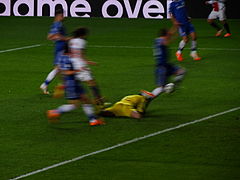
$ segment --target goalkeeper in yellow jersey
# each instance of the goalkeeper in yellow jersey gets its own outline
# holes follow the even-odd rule
[[[107,117],[129,117],[138,119],[142,117],[149,103],[155,96],[151,93],[144,90],[139,94],[137,95],[130,95],[126,96],[112,106],[104,109],[99,113],[99,115]]]

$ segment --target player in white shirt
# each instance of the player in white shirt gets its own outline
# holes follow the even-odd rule
[[[221,22],[223,26],[226,31],[226,35],[225,33],[224,37],[230,37],[231,35],[230,29],[228,24],[226,20],[226,16],[225,12],[226,8],[225,4],[225,0],[210,0],[205,2],[207,5],[211,4],[213,8],[211,12],[208,17],[208,20],[207,20],[210,25],[217,30],[216,36],[218,37],[221,36],[222,32],[223,32],[223,28],[218,25],[214,20],[217,19]]]
[[[86,28],[79,28],[73,32],[73,37],[69,42],[69,46],[71,53],[71,60],[73,64],[75,70],[81,70],[76,74],[76,78],[84,83],[85,81],[92,91],[94,97],[97,105],[103,105],[103,99],[100,93],[100,91],[94,78],[88,65],[96,65],[96,63],[88,60],[87,59],[85,55],[86,44],[87,44],[86,38],[88,34],[88,29]]]

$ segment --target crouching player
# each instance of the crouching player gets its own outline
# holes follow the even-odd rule
[[[47,115],[49,119],[49,122],[55,122],[59,119],[60,115],[64,113],[69,112],[77,108],[80,102],[82,103],[82,107],[84,112],[88,118],[89,120],[89,124],[92,126],[100,125],[104,124],[104,122],[96,116],[94,110],[93,106],[90,102],[90,100],[87,96],[84,90],[79,81],[76,80],[75,75],[76,71],[73,68],[73,66],[70,59],[68,50],[68,46],[66,46],[65,49],[64,54],[60,56],[59,61],[59,63],[60,71],[63,76],[64,83],[65,89],[65,95],[67,100],[68,98],[68,104],[63,105],[53,110],[49,110],[47,111]]]
[[[142,91],[140,94],[136,95],[129,95],[123,98],[118,102],[116,102],[113,106],[106,108],[99,113],[99,115],[107,117],[129,117],[138,119],[142,117],[144,114],[149,103],[154,97],[151,93],[146,91]]]
[[[161,29],[160,31],[160,35],[159,37],[155,39],[154,46],[154,54],[156,61],[156,67],[155,74],[157,87],[151,92],[155,97],[159,95],[163,92],[167,92],[169,93],[173,91],[174,90],[174,86],[180,82],[183,78],[185,73],[184,69],[177,66],[173,65],[168,62],[169,60],[169,53],[168,46],[170,42],[172,36],[176,31],[176,27],[173,26],[170,30],[165,29]],[[171,76],[174,75],[174,83],[171,83],[167,84],[168,82],[169,77]]]

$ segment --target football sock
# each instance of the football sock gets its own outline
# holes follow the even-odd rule
[[[67,105],[63,105],[59,107],[58,107],[57,111],[60,113],[64,113],[69,112],[76,109],[76,105],[72,104],[65,104]]]
[[[99,104],[103,104],[102,97],[101,99],[100,91],[98,87],[99,86],[91,86],[91,88],[93,95],[95,98],[97,102],[95,103]]]
[[[156,88],[152,91],[152,94],[155,96],[157,96],[163,92],[165,90],[161,87],[158,87]]]
[[[227,32],[227,33],[231,33],[230,30],[228,23],[226,22],[224,25],[224,27]]]
[[[178,83],[178,82],[182,81],[183,77],[184,79],[184,74],[179,74],[181,75],[177,75],[174,79],[174,82]]]
[[[96,115],[95,115],[93,106],[90,104],[83,104],[82,107],[84,112],[88,118],[89,120],[96,119]]]
[[[57,69],[53,69],[48,75],[45,81],[46,86],[47,85],[54,79],[58,72],[58,70]]]
[[[182,39],[179,44],[178,53],[181,53],[183,50],[186,44]]]
[[[213,21],[210,25],[218,31],[222,29],[221,28],[217,23],[214,22]]]
[[[196,51],[197,49],[197,41],[196,40],[192,40],[191,47],[191,51]]]

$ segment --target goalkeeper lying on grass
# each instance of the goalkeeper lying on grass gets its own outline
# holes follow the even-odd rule
[[[111,117],[129,117],[138,119],[142,117],[144,114],[148,105],[155,96],[151,93],[144,90],[142,90],[140,94],[136,95],[129,95],[123,98],[112,106],[104,109],[99,113],[100,116]]]

